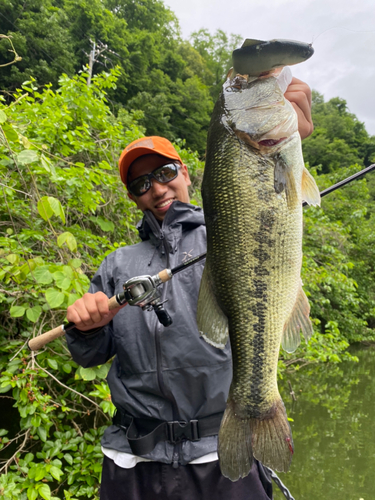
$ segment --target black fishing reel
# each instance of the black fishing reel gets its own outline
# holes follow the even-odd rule
[[[164,308],[164,303],[168,301],[162,301],[160,293],[157,287],[162,283],[162,282],[158,274],[154,276],[141,276],[133,278],[123,284],[124,294],[125,298],[129,305],[141,307],[144,310],[151,311],[153,310],[156,314],[160,323],[166,327],[170,326],[172,323],[172,319],[168,313]]]

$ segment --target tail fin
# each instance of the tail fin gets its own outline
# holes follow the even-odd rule
[[[283,402],[280,398],[275,404],[271,416],[260,418],[241,419],[235,414],[233,398],[229,397],[219,433],[219,440],[218,451],[221,471],[223,475],[233,481],[248,475],[252,466],[253,456],[267,466],[275,470],[285,472],[289,469],[293,453],[293,444],[291,432]]]
[[[253,454],[251,442],[252,438],[249,422],[249,420],[244,420],[237,417],[234,410],[234,401],[229,396],[220,429],[219,434],[218,452],[221,471],[223,475],[232,481],[236,481],[240,478],[246,477],[250,471],[253,461]]]

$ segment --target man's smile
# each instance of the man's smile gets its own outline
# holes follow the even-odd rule
[[[176,200],[175,196],[174,198],[169,198],[166,200],[156,205],[155,206],[156,209],[165,207],[169,205],[174,201]]]

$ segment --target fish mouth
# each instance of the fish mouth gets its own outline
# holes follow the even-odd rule
[[[267,139],[259,141],[258,144],[261,147],[272,147],[279,144],[287,139],[287,137],[282,137],[284,138],[276,139]]]

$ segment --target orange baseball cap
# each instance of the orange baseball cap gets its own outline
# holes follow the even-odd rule
[[[136,140],[129,144],[123,151],[119,160],[119,169],[122,182],[127,186],[127,175],[130,166],[138,157],[149,154],[159,154],[171,159],[178,160],[182,163],[182,160],[174,147],[170,141],[162,137],[156,136],[152,136],[148,137],[144,137]]]

